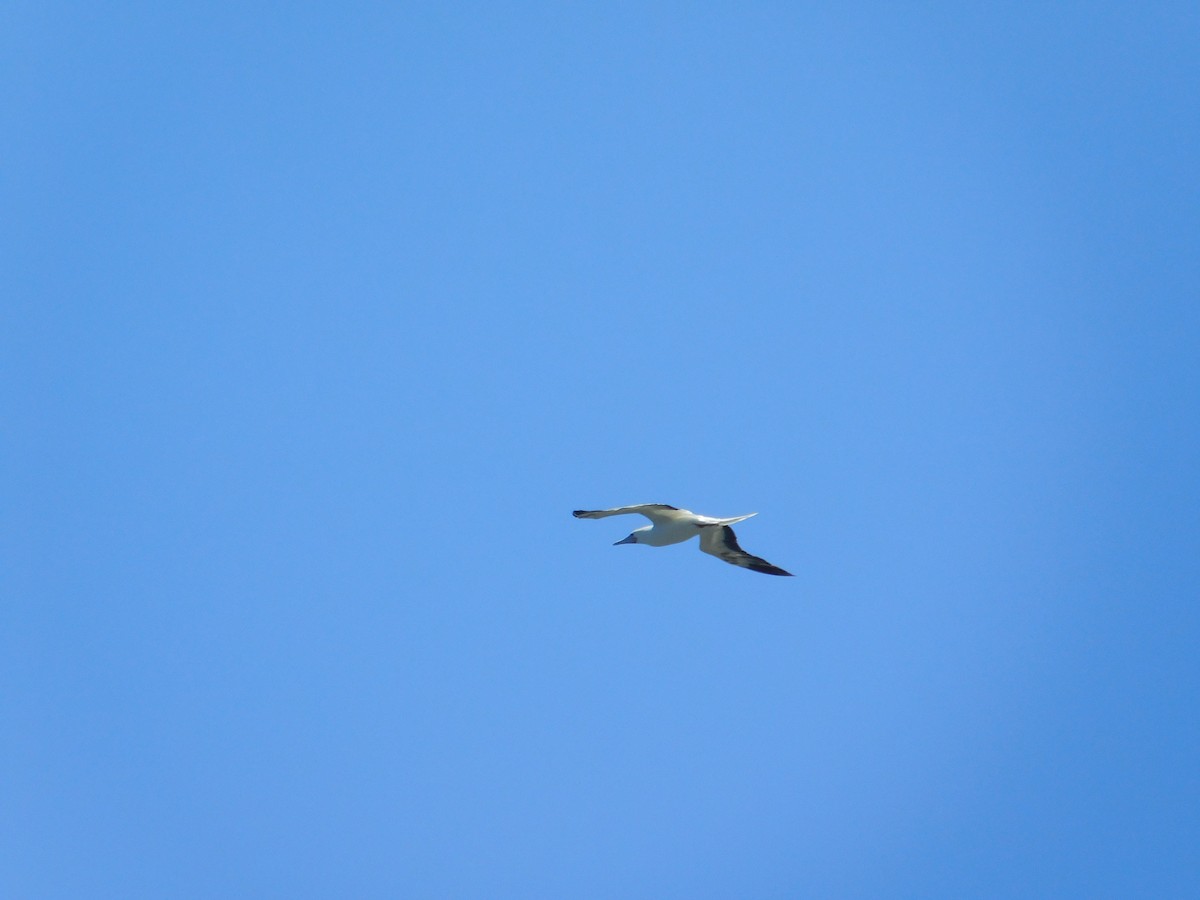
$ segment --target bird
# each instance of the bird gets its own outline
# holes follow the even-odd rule
[[[728,518],[717,518],[701,515],[666,504],[657,503],[635,505],[602,510],[573,510],[575,518],[597,519],[615,515],[640,514],[649,519],[653,524],[636,529],[625,538],[615,542],[614,546],[625,544],[644,544],[658,547],[682,542],[698,535],[700,539],[700,550],[730,564],[761,573],[779,576],[791,576],[792,574],[744,551],[740,546],[730,525],[746,520],[757,513]]]

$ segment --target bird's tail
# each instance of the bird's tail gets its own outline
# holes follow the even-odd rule
[[[743,521],[758,514],[757,512],[735,517],[719,519],[718,522],[723,525],[729,525]]]

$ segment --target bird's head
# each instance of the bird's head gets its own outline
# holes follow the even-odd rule
[[[639,533],[650,531],[654,526],[645,526],[635,530],[622,540],[615,542],[614,546],[625,544],[634,544],[639,543],[638,538]]]

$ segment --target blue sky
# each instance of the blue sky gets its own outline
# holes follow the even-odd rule
[[[1200,612],[1200,167],[1200,18],[1192,4],[425,4],[15,4],[0,12],[3,400],[0,645],[0,893],[14,897],[1184,897],[1200,872]],[[738,528],[743,545],[797,575],[763,578],[683,547],[610,547],[640,521],[573,521],[570,510],[652,501],[718,515],[761,514]]]

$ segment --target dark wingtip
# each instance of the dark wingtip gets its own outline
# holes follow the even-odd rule
[[[748,567],[754,571],[770,575],[794,577],[793,574],[775,566],[767,564],[768,565],[757,565]]]
[[[582,510],[574,510],[572,514],[575,517],[583,517],[586,511]]]

